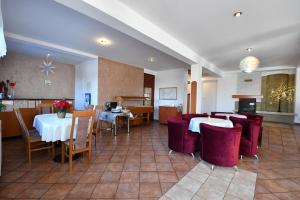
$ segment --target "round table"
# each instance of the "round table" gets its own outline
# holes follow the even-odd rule
[[[215,116],[226,116],[227,119],[229,119],[229,117],[233,117],[238,118],[247,119],[247,116],[245,115],[236,114],[224,113],[216,113]]]
[[[208,124],[214,126],[230,128],[233,128],[233,123],[229,120],[221,119],[217,118],[199,117],[195,117],[197,118],[193,118],[190,120],[189,129],[190,131],[200,133],[200,124],[203,123]]]
[[[38,131],[41,137],[41,140],[46,142],[65,141],[69,139],[70,137],[71,128],[72,122],[72,114],[68,113],[67,113],[65,118],[62,119],[57,117],[57,114],[48,114],[36,115],[34,119],[33,125]],[[74,139],[76,136],[76,134],[74,130]]]

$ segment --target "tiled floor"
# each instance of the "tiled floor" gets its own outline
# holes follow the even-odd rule
[[[212,171],[210,168],[211,165],[203,161],[201,161],[176,184],[167,192],[159,200],[191,200],[189,199],[198,200],[220,200],[224,199],[229,200],[252,200],[254,197],[256,178],[257,174],[253,172],[246,170],[241,170],[235,171],[233,168],[217,167]]]
[[[79,159],[74,162],[74,171],[71,175],[67,173],[67,165],[53,162],[47,152],[40,152],[34,153],[32,167],[28,165],[24,158],[25,154],[22,139],[4,140],[3,145],[3,169],[0,181],[0,198],[5,199],[11,198],[32,199],[112,199],[116,198],[125,199],[158,199],[193,168],[198,164],[198,160],[192,160],[190,156],[174,153],[170,156],[168,155],[167,140],[167,127],[153,122],[150,126],[134,127],[131,134],[121,133],[116,137],[107,132],[102,135],[97,145],[97,149],[93,151],[92,162],[88,164],[87,158]],[[248,157],[241,161],[239,167],[243,169],[259,173],[256,185],[256,199],[300,199],[300,155],[299,151],[300,141],[300,126],[294,126],[275,124],[265,124],[264,129],[263,148],[259,149],[260,161]]]

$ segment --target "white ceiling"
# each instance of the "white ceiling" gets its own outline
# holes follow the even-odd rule
[[[164,70],[185,67],[187,67],[187,64],[164,53],[110,27],[66,7],[51,0],[2,0],[2,11],[4,23],[4,31],[32,38],[54,44],[59,45],[107,58],[140,67],[147,68],[151,70]],[[34,55],[42,55],[49,50],[53,55],[58,57],[58,61],[64,60],[68,63],[76,63],[87,58],[76,57],[53,52],[53,49],[46,49],[46,47],[36,47],[33,45],[21,43],[14,41],[8,41],[8,52],[11,51],[30,53]],[[112,40],[112,45],[105,47],[98,45],[96,41],[100,37],[106,37]],[[156,62],[149,62],[148,57],[154,57]]]
[[[149,1],[133,0],[119,0],[127,6],[146,18],[167,32],[218,67],[223,70],[237,70],[240,60],[247,55],[246,48],[251,47],[255,50],[251,53],[260,59],[261,63],[261,67],[280,66],[298,66],[300,63],[300,0],[228,0],[224,1],[216,0],[191,0],[187,1],[177,0],[153,0]],[[243,15],[237,19],[233,17],[233,13],[237,11],[242,11]]]

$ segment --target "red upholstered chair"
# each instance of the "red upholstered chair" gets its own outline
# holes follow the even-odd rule
[[[204,114],[183,114],[182,117],[183,120],[187,121],[188,125],[189,125],[191,119],[197,117],[208,117],[208,114],[206,113],[202,113]]]
[[[174,151],[183,153],[187,153],[191,154],[194,159],[194,153],[197,149],[198,140],[199,138],[199,134],[188,131],[188,123],[180,117],[173,117],[175,118],[170,118],[168,121],[168,146],[170,150],[169,154],[171,154],[173,150]]]
[[[230,119],[233,123],[234,124],[241,124],[243,128],[242,133],[241,141],[240,146],[240,150],[241,160],[243,156],[253,156],[257,159],[258,159],[257,152],[257,147],[260,131],[260,127],[261,127],[260,123],[256,120],[246,119],[237,118],[233,117],[230,117]]]
[[[237,167],[239,155],[239,150],[242,127],[241,125],[237,125],[233,128],[227,128],[212,126],[207,124],[201,123],[200,126],[202,142],[201,149],[202,155],[202,159],[206,161],[211,164],[213,169],[215,165],[227,167],[234,167],[237,171]]]
[[[243,114],[247,116],[247,119],[250,119],[258,121],[260,125],[260,132],[258,142],[258,146],[261,147],[262,141],[263,127],[262,122],[263,124],[263,116],[255,114]]]
[[[225,116],[219,116],[215,115],[210,118],[212,118],[225,119],[226,121],[227,117]]]

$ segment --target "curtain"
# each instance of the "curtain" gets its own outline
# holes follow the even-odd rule
[[[289,102],[286,100],[282,100],[279,102],[273,102],[270,97],[272,90],[276,90],[281,84],[282,82],[286,84],[290,87],[295,87],[295,75],[293,74],[272,74],[274,75],[263,76],[262,79],[262,89],[261,87],[263,98],[261,101],[261,110],[263,111],[280,112],[286,112],[293,113],[294,111],[294,100],[293,102]]]
[[[2,14],[1,3],[2,3],[1,0],[0,1],[0,57],[4,57],[6,55],[7,49],[4,35],[3,22]]]

